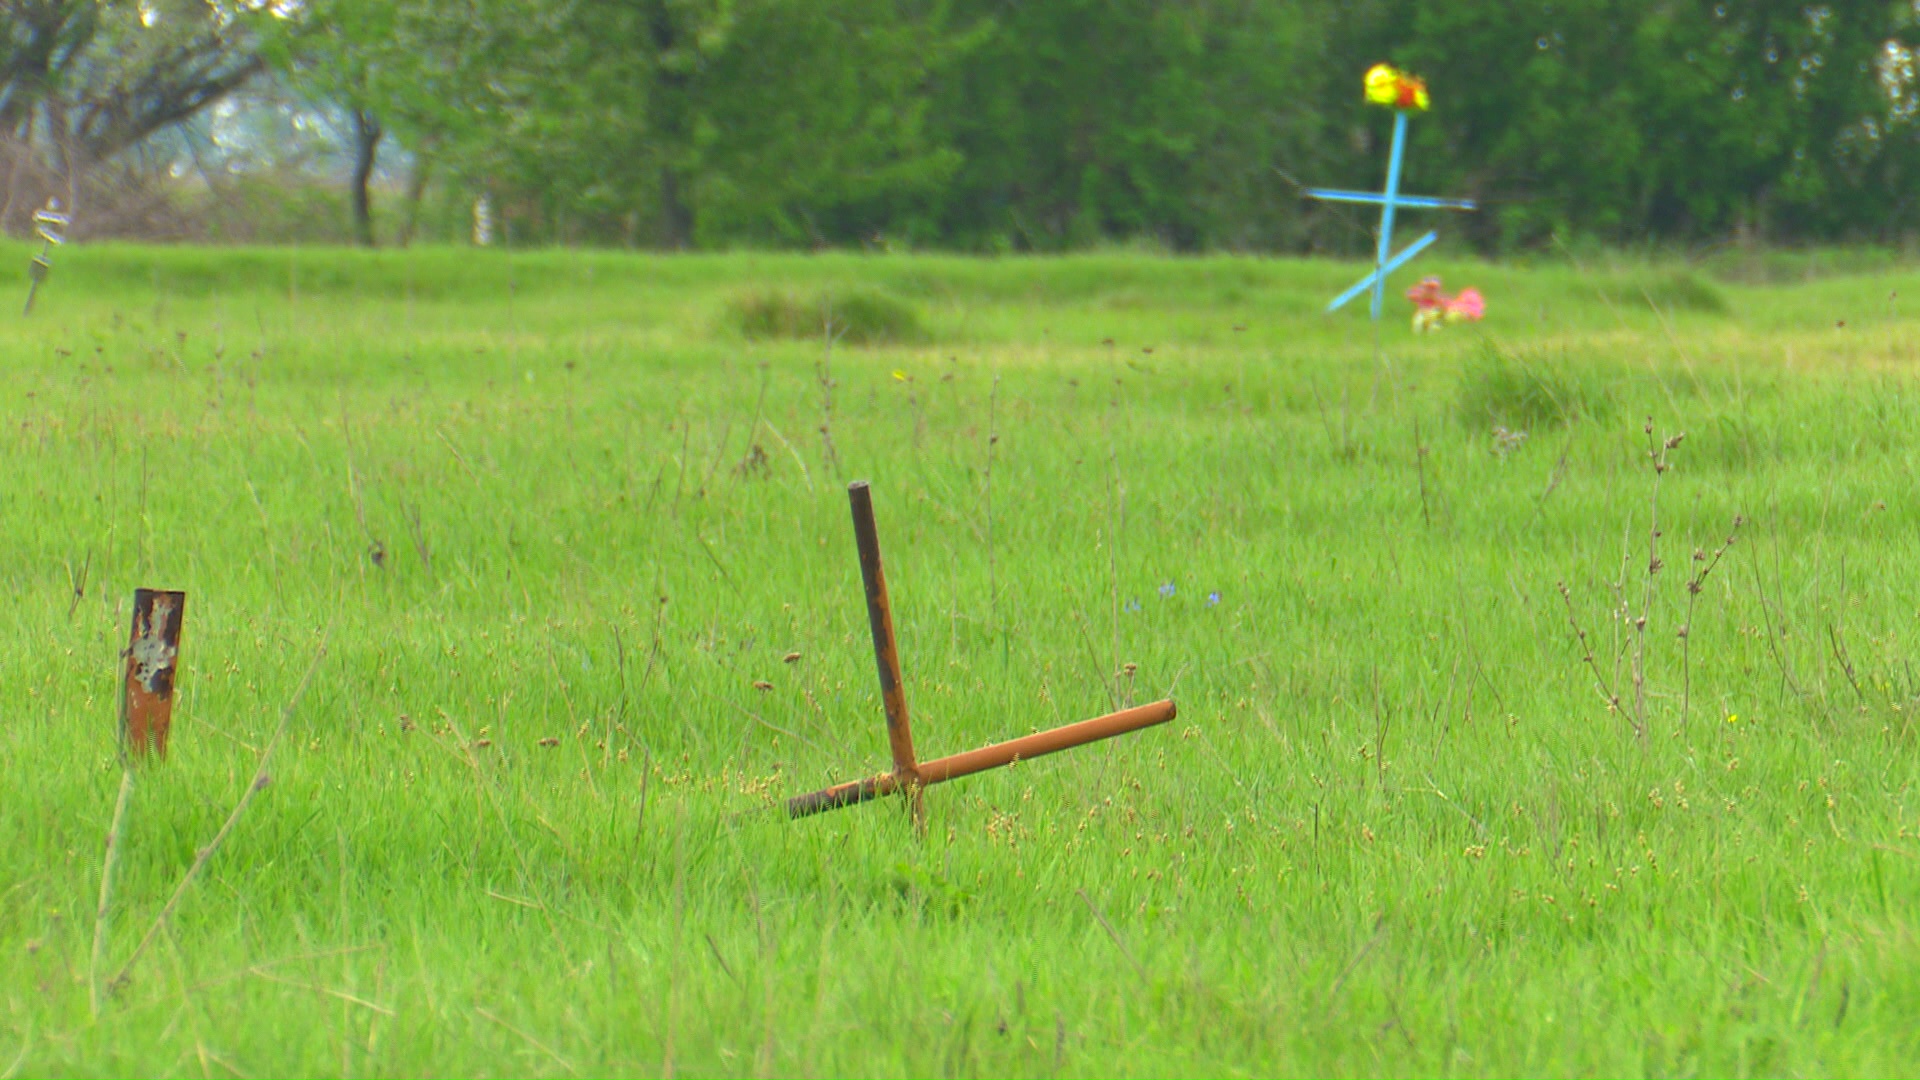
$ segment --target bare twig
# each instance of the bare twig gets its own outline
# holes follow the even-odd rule
[[[1833,625],[1829,625],[1828,633],[1833,654],[1849,684],[1854,691],[1860,704],[1865,705],[1865,696],[1858,682],[1855,669],[1845,645],[1843,632]]]
[[[1842,615],[1840,626],[1830,624],[1828,628],[1830,643],[1835,658],[1856,695],[1857,702],[1864,707],[1866,699],[1857,679],[1855,669],[1844,641],[1844,621],[1847,599],[1845,558],[1843,554],[1840,561],[1840,608]]]
[[[1578,623],[1571,600],[1570,588],[1562,581],[1556,583],[1567,610],[1569,623],[1582,650],[1582,660],[1591,671],[1610,712],[1618,712],[1620,707],[1619,697],[1613,691],[1599,667],[1590,646],[1587,633]]]
[[[86,554],[81,568],[77,576],[73,574],[70,562],[68,568],[70,581],[71,595],[68,617],[71,620],[79,604],[84,597],[90,570],[91,554],[90,549]]]
[[[1803,706],[1807,706],[1807,695],[1794,675],[1786,657],[1780,649],[1779,638],[1787,633],[1784,609],[1776,611],[1776,605],[1769,599],[1761,559],[1755,559],[1751,562],[1754,572],[1756,589],[1767,634],[1767,642],[1770,654],[1781,674],[1783,683]],[[1779,583],[1778,556],[1778,542],[1776,537],[1775,545],[1776,569],[1776,587]],[[1779,627],[1775,625],[1775,614],[1779,614]],[[1777,587],[1774,596],[1780,595]]]
[[[418,505],[402,501],[409,518],[410,529],[416,552],[430,579],[433,575],[431,552],[425,540]]]
[[[1643,427],[1648,446],[1647,453],[1652,470],[1649,498],[1648,549],[1641,611],[1632,620],[1631,676],[1634,694],[1634,724],[1637,735],[1644,741],[1648,730],[1645,687],[1646,669],[1646,632],[1654,597],[1654,580],[1665,565],[1658,553],[1658,542],[1662,534],[1657,517],[1661,478],[1669,468],[1668,455],[1686,436],[1680,433],[1656,441],[1653,419],[1648,417]]]
[[[1564,478],[1568,468],[1572,437],[1570,426],[1567,439],[1544,488],[1536,500],[1535,511],[1536,515],[1543,514],[1547,500],[1557,489]]]
[[[1745,522],[1744,516],[1736,515],[1729,533],[1723,543],[1710,554],[1696,550],[1692,559],[1702,567],[1688,583],[1688,602],[1685,622],[1678,633],[1682,645],[1683,661],[1683,702],[1681,724],[1684,729],[1690,721],[1690,653],[1691,631],[1695,603],[1706,581],[1726,553],[1736,542],[1738,532]]]
[[[839,473],[839,462],[832,436],[832,428],[834,408],[833,394],[834,382],[831,375],[831,367],[834,343],[844,334],[844,329],[836,325],[829,314],[823,318],[822,334],[823,338],[823,353],[817,368],[817,380],[821,393],[821,422],[819,428],[822,441],[823,467],[837,477]]]

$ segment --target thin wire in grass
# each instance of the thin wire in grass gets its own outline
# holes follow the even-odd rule
[[[1000,376],[995,373],[990,391],[988,435],[985,475],[986,495],[986,538],[989,581],[990,623],[994,632],[1000,635],[1002,644],[1003,672],[1010,666],[1010,648],[1007,637],[1001,627],[998,615],[997,565],[995,552],[993,498],[993,468],[997,441],[997,398]]]
[[[475,743],[458,723],[449,717],[446,722],[458,744],[451,747],[445,746],[439,733],[432,733],[433,740],[458,761],[467,766],[474,780],[477,811],[483,818],[490,807],[508,843],[519,872],[519,883],[522,890],[530,895],[536,891],[533,887],[534,877],[525,855],[524,847],[513,839],[513,829],[502,805],[500,794],[473,751]],[[538,907],[554,945],[556,955],[565,955],[564,943],[548,906],[542,901]]]
[[[1079,889],[1075,892],[1084,902],[1093,916],[1114,944],[1122,956],[1134,970],[1137,976],[1144,982],[1147,978],[1147,972],[1128,948],[1119,934],[1084,889]]]
[[[1422,442],[1419,418],[1416,414],[1414,421],[1414,437],[1416,466],[1423,521],[1424,526],[1431,530],[1432,524],[1429,504],[1428,487],[1424,465],[1430,449]]]
[[[698,499],[704,499],[712,488],[712,481],[724,459],[731,432],[731,417],[725,423],[708,470],[694,496]],[[749,429],[748,439],[751,444],[752,433]]]
[[[690,447],[690,420],[682,419],[683,433],[683,443],[679,457],[679,468],[676,479],[676,486],[672,506],[673,517],[678,517],[680,501],[683,493],[687,459]]]
[[[1775,573],[1775,587],[1773,599],[1768,596],[1762,560],[1757,559],[1750,561],[1767,637],[1768,650],[1781,675],[1783,685],[1789,689],[1797,702],[1807,709],[1809,720],[1825,720],[1831,725],[1831,719],[1813,710],[1809,695],[1794,675],[1787,656],[1781,651],[1779,641],[1787,632],[1785,608],[1780,604],[1782,572],[1779,565],[1779,541],[1776,533],[1774,545]]]
[[[5,1070],[0,1070],[0,1080],[12,1080],[19,1075],[22,1066],[32,1048],[33,1042],[33,1034],[30,1022],[22,1038],[22,1045],[17,1055]]]
[[[1115,504],[1119,497],[1117,446],[1110,447],[1108,495],[1108,530],[1107,542],[1109,555],[1111,618],[1112,629],[1110,665],[1107,680],[1111,699],[1116,709],[1120,708],[1120,606],[1117,564],[1118,531]]]
[[[307,690],[326,653],[330,630],[322,638],[321,643],[288,704],[284,709],[273,733],[262,754],[254,777],[226,821],[209,844],[198,852],[194,861],[133,952],[110,981],[109,993],[125,985],[133,969],[157,937],[181,900],[242,818],[254,799],[270,782],[268,767],[274,753],[282,739],[297,706]]]
[[[568,1072],[578,1076],[579,1071],[575,1066],[551,1047],[520,1028],[499,1017],[485,1008],[474,1006],[475,1014],[504,1029],[518,1037],[530,1046],[546,1055]]]
[[[91,1016],[97,1020],[100,1014],[103,997],[99,971],[105,966],[115,877],[123,848],[125,823],[134,783],[132,764],[125,759],[123,747],[121,760],[122,778],[106,841],[89,967],[89,1002]]]
[[[815,489],[811,477],[810,470],[798,452],[770,420],[762,418],[761,422],[773,436],[787,451],[802,471],[803,479],[810,493]]]

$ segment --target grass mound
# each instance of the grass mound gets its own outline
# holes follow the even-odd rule
[[[1629,278],[1616,290],[1618,303],[1628,306],[1648,304],[1664,312],[1678,312],[1711,315],[1726,315],[1730,310],[1726,297],[1715,285],[1690,271],[1673,270],[1667,272],[1636,275]]]
[[[1690,272],[1675,271],[1661,276],[1650,283],[1643,290],[1644,297],[1662,309],[1718,315],[1727,314],[1730,309],[1724,294],[1710,282]]]
[[[841,343],[854,345],[909,344],[926,340],[928,336],[916,307],[883,292],[862,288],[828,290],[808,296],[769,288],[737,295],[729,304],[729,321],[739,332],[752,339],[807,339],[829,337]]]
[[[1603,419],[1614,412],[1614,401],[1606,387],[1589,373],[1572,369],[1564,352],[1552,355],[1541,352],[1522,352],[1489,345],[1478,360],[1470,364],[1462,380],[1457,403],[1458,417],[1469,427],[1498,425],[1517,430],[1530,430],[1549,425],[1564,425],[1582,419]]]

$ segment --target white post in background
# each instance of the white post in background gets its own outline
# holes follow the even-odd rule
[[[494,238],[494,224],[492,207],[489,195],[483,192],[474,200],[473,207],[472,241],[475,246],[482,247],[491,246]]]
[[[65,242],[64,230],[70,225],[70,216],[60,212],[60,204],[57,198],[50,197],[45,207],[34,214],[33,221],[37,235],[43,240],[42,248],[34,257],[29,268],[30,286],[23,313],[29,317],[32,313],[38,289],[50,274],[50,261],[52,248]]]

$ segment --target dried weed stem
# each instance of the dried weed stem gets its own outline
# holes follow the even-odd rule
[[[133,952],[112,979],[108,988],[110,992],[125,984],[134,968],[157,937],[184,896],[242,818],[254,799],[271,782],[268,767],[274,752],[284,735],[294,711],[308,688],[326,652],[326,641],[324,637],[313,659],[284,710],[275,729],[262,754],[254,777],[226,821],[209,844],[198,852],[194,861]]]

